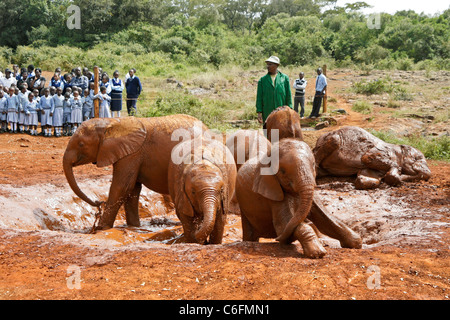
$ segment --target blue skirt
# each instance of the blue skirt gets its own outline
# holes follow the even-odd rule
[[[113,111],[121,111],[122,109],[122,92],[116,91],[111,91],[111,99],[110,110]]]

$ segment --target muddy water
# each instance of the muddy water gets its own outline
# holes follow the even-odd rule
[[[92,228],[97,210],[77,197],[67,185],[42,184],[18,187],[6,184],[0,184],[0,228],[6,228],[24,230],[48,230],[67,233],[88,234]],[[115,224],[115,228],[103,231],[99,231],[95,234],[88,236],[88,239],[95,240],[101,239],[114,241],[119,245],[123,245],[136,242],[146,242],[151,243],[155,242],[168,244],[182,242],[182,227],[176,215],[169,197],[161,195],[143,187],[139,203],[139,211],[141,223],[141,227],[127,227],[125,220],[125,213],[122,207],[119,212]],[[78,181],[80,188],[90,197],[95,200],[107,200],[111,180],[109,176],[93,180]],[[239,241],[242,237],[240,230],[240,217],[231,214],[228,218],[228,224],[225,231],[225,242]]]

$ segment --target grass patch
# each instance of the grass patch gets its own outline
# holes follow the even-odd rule
[[[399,137],[391,132],[386,131],[382,131],[370,130],[371,133],[382,140],[388,143],[409,145],[419,150],[424,154],[427,159],[450,161],[450,137],[446,136],[436,137],[425,137],[418,134],[413,135],[406,137]]]
[[[356,101],[352,106],[352,110],[363,114],[368,114],[372,113],[373,109],[373,108],[372,104],[366,101],[360,100],[361,101]]]

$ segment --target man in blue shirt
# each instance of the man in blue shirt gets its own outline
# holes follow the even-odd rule
[[[134,75],[135,71],[134,69],[130,69],[129,72],[129,76],[126,80],[125,86],[127,94],[127,101],[126,99],[128,114],[131,115],[135,115],[136,113],[136,103],[139,96],[142,90],[142,86],[140,81],[138,77]]]
[[[325,75],[323,75],[323,72],[321,68],[318,68],[317,71],[318,77],[317,75],[315,90],[316,90],[314,99],[313,103],[313,107],[310,115],[309,118],[315,118],[319,116],[320,108],[322,104],[322,99],[325,94],[325,91],[327,87],[327,81]]]

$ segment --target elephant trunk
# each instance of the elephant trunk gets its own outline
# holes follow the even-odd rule
[[[199,229],[195,232],[195,237],[198,242],[204,244],[208,237],[212,232],[214,228],[216,217],[218,205],[219,201],[217,195],[213,192],[209,192],[203,196],[203,201],[201,204],[201,210],[203,214],[203,220],[201,224]]]
[[[63,167],[66,178],[71,188],[76,195],[84,201],[93,206],[99,207],[100,203],[101,202],[96,201],[94,202],[81,191],[75,179],[75,177],[73,171],[74,161],[71,160],[71,156],[66,152],[64,155],[63,162]]]
[[[302,223],[307,216],[311,209],[313,201],[314,193],[314,184],[308,184],[303,186],[299,193],[300,198],[299,201],[295,201],[295,206],[293,216],[287,224],[284,230],[276,239],[278,241],[284,243],[288,242],[289,239],[301,222]]]

